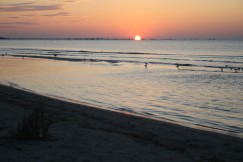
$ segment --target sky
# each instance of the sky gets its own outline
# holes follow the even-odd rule
[[[88,37],[121,38],[132,38],[138,34],[145,39],[160,38],[164,39],[175,38],[204,38],[243,39],[243,0],[0,0],[0,37],[20,38],[84,38]]]

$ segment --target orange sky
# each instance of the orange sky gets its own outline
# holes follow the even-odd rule
[[[243,38],[243,0],[153,0],[1,0],[0,5],[0,36],[9,37],[40,37],[44,38],[51,37],[111,37],[128,38],[136,35],[140,35],[144,38],[208,38],[212,37],[221,38]]]

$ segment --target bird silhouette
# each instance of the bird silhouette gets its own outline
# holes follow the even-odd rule
[[[145,66],[146,69],[148,64],[149,63],[145,63],[144,67]]]

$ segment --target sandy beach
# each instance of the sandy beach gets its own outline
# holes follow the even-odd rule
[[[0,162],[243,162],[243,11],[243,0],[214,1],[210,0],[198,1],[193,0],[187,1],[176,0],[172,1],[152,0],[133,1],[109,0],[0,0],[0,158]]]
[[[0,161],[82,161],[181,161],[243,161],[243,139],[240,138],[208,131],[190,128],[170,123],[112,111],[80,104],[68,102],[5,86],[0,85]],[[17,123],[21,121],[25,113],[37,106],[41,102],[49,112],[54,114],[56,122],[52,124],[49,130],[47,139],[41,140],[21,140],[14,138],[12,131],[16,128]]]

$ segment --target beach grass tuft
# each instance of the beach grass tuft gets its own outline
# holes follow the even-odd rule
[[[55,122],[54,121],[53,115],[45,110],[42,104],[41,104],[37,106],[33,109],[33,110],[25,114],[25,115],[22,121],[18,123],[16,133],[17,138],[22,139],[42,139],[47,137],[47,134],[51,124]]]

